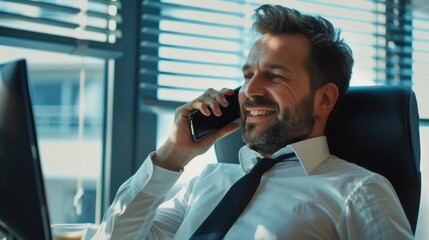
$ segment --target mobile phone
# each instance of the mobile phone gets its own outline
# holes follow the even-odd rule
[[[198,110],[191,113],[188,117],[190,124],[191,133],[194,141],[198,141],[202,139],[215,132],[226,125],[240,117],[240,107],[238,101],[238,94],[240,87],[234,89],[234,94],[225,97],[229,104],[227,107],[221,107],[222,115],[218,117],[213,114],[209,116],[205,116]]]

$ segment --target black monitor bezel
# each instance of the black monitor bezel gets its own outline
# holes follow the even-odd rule
[[[9,109],[0,108],[0,117],[7,118],[16,117],[13,124],[2,126],[0,120],[0,137],[10,140],[8,144],[5,140],[0,141],[0,144],[6,145],[3,152],[10,152],[12,156],[21,156],[23,159],[17,159],[13,157],[3,161],[0,158],[0,163],[5,167],[2,174],[7,175],[2,177],[8,179],[10,186],[0,186],[0,194],[3,199],[0,199],[0,203],[2,210],[0,208],[0,221],[2,226],[13,239],[51,239],[51,234],[47,200],[38,147],[38,144],[27,74],[27,65],[25,59],[20,59],[0,64],[1,84],[3,84],[8,95],[8,102],[4,103]],[[20,137],[19,142],[11,140],[7,134],[6,131],[14,131]],[[15,147],[19,147],[19,152],[16,151]],[[13,106],[8,106],[8,104],[16,104]],[[5,194],[2,194],[3,189]]]

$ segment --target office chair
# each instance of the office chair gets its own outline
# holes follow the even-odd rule
[[[344,98],[343,102],[332,113],[327,126],[326,133],[331,154],[335,155],[350,162],[353,162],[363,167],[386,177],[392,184],[399,198],[414,233],[416,229],[420,200],[421,188],[420,157],[419,120],[416,98],[414,92],[407,88],[396,86],[372,86],[370,87],[351,87]],[[219,162],[238,163],[238,151],[244,144],[241,138],[241,131],[237,131],[214,144],[215,150]]]

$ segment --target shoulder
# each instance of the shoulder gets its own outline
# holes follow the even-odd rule
[[[359,165],[345,160],[337,157],[335,155],[331,155],[331,156],[319,165],[315,171],[315,172],[333,174],[343,174],[354,178],[358,177],[373,178],[379,178],[379,177],[383,178],[384,177]]]
[[[191,181],[195,185],[199,185],[201,184],[206,185],[214,185],[223,184],[227,183],[234,182],[245,174],[239,164],[225,163],[212,163],[207,165],[203,170],[200,175],[195,178]]]
[[[240,165],[239,164],[227,163],[211,163],[206,166],[199,177],[202,178],[208,177],[212,175],[216,175],[218,174],[225,175],[229,175],[233,174],[233,175],[242,173],[243,171]]]
[[[394,190],[390,182],[383,176],[358,165],[339,158],[333,155],[332,155],[316,168],[313,174],[319,174],[327,176],[327,179],[332,179],[338,190],[343,190],[345,194],[349,195],[349,198],[361,194],[365,195],[370,192],[375,193],[378,195],[387,193],[395,195]]]
[[[343,204],[346,221],[358,221],[368,227],[368,234],[371,235],[371,227],[376,233],[380,229],[386,229],[389,231],[395,228],[394,226],[404,229],[403,233],[409,233],[409,225],[396,192],[390,182],[383,176],[362,167],[354,163],[346,161],[335,156],[331,156],[327,161],[320,165],[319,171],[329,175],[333,179],[331,182],[340,193],[343,198],[342,204]],[[361,238],[365,240],[370,238]],[[381,238],[385,240],[390,238]]]

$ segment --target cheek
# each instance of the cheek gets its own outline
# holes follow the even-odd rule
[[[245,101],[246,97],[245,97],[243,92],[240,91],[238,97],[239,104],[240,110],[240,118],[243,119],[245,118],[245,111],[243,107],[243,105]]]
[[[276,98],[275,101],[277,104],[277,115],[280,120],[284,120],[285,116],[286,113],[289,114],[290,114],[292,108],[293,109],[296,103],[295,101],[296,100],[291,97],[278,97],[280,98]]]
[[[297,89],[289,87],[288,89],[282,88],[284,89],[280,89],[279,87],[272,92],[273,100],[277,103],[279,112],[279,115],[283,118],[285,112],[294,113],[296,109],[296,107],[297,109],[303,100],[307,101],[308,96],[309,98],[310,93],[302,91],[301,92]]]
[[[238,97],[239,105],[242,106],[245,101],[245,97],[244,92],[243,93],[241,89],[238,95]]]
[[[291,114],[291,110],[290,106],[282,105],[280,106],[279,107],[277,117],[280,121],[284,122],[284,121],[289,119],[289,117]]]

